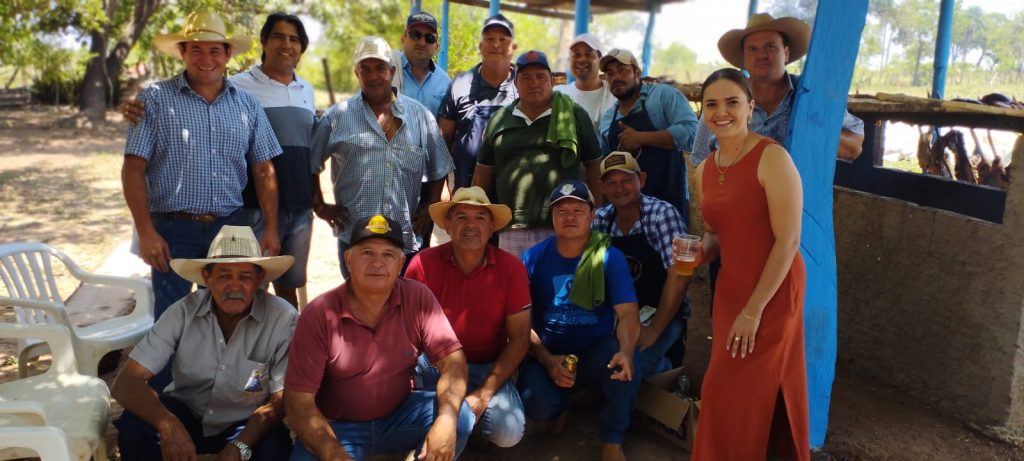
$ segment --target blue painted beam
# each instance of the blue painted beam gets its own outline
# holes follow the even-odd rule
[[[493,16],[500,13],[500,0],[490,0],[489,5],[489,16]]]
[[[575,0],[575,36],[588,32],[590,16],[590,0]]]
[[[410,15],[414,14],[421,11],[422,9],[422,0],[411,0],[410,13]]]
[[[942,0],[941,2],[935,53],[932,93],[931,97],[941,99],[944,97],[944,90],[949,59],[949,54],[951,39],[951,33],[955,9],[955,4],[954,0]]]
[[[758,9],[758,0],[751,0],[749,1],[748,12],[748,18],[749,18],[756,14]]]
[[[801,175],[804,197],[801,243],[801,251],[806,262],[807,286],[804,309],[805,321],[805,345],[807,370],[811,447],[820,447],[824,444],[828,421],[828,414],[835,371],[837,332],[837,287],[835,242],[833,226],[833,183],[838,145],[844,110],[867,12],[868,0],[819,1],[809,51],[803,74],[799,81],[788,130],[789,150]]]
[[[447,70],[448,66],[449,32],[450,27],[449,26],[450,22],[449,18],[450,12],[450,4],[449,0],[442,0],[441,5],[441,15],[440,48],[437,64],[440,67]]]
[[[648,76],[651,62],[653,32],[655,25],[655,20],[658,7],[655,2],[651,2],[648,21],[642,51],[642,76]]]

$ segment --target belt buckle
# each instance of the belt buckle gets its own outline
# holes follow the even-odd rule
[[[194,214],[192,217],[193,221],[203,224],[211,224],[216,220],[216,216],[210,213],[205,213],[203,214]]]

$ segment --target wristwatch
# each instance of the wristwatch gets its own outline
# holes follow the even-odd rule
[[[252,455],[252,450],[247,444],[236,438],[230,443],[240,450],[241,459],[244,461],[248,461]]]

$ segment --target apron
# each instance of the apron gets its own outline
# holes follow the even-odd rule
[[[644,194],[658,198],[672,204],[681,215],[685,223],[689,223],[689,210],[686,168],[682,154],[676,151],[648,146],[642,146],[634,155],[642,171],[646,173],[646,181],[642,190]],[[659,131],[649,119],[645,102],[646,96],[641,94],[640,100],[641,110],[619,119],[619,103],[615,105],[607,137],[608,146],[615,146],[615,150],[620,150],[618,138],[622,130],[618,125],[619,121],[638,131],[645,132]]]
[[[483,138],[488,122],[496,112],[504,107],[499,105],[475,105],[467,115],[470,120],[470,127],[455,140],[452,153],[455,166],[455,188],[467,187],[472,184],[472,178],[480,148],[483,142]]]
[[[626,236],[612,237],[612,245],[625,255],[632,277],[638,301],[640,307],[647,306],[658,308],[660,303],[660,299],[667,273],[663,265],[660,254],[650,245],[645,235],[642,233]],[[603,231],[610,232],[610,228]]]

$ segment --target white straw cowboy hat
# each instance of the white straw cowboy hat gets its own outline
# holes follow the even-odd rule
[[[499,230],[508,225],[511,220],[511,209],[505,205],[491,203],[483,189],[477,186],[471,187],[463,187],[456,190],[449,202],[438,202],[429,206],[429,213],[433,221],[441,227],[447,227],[447,218],[450,208],[458,204],[472,205],[485,207],[490,211],[493,218],[495,231]]]
[[[784,34],[788,39],[788,44],[790,51],[789,58],[786,64],[796,61],[805,55],[808,50],[811,32],[810,27],[801,20],[791,17],[782,17],[777,19],[766,13],[759,13],[749,18],[746,29],[734,29],[727,32],[719,39],[718,46],[721,54],[726,61],[738,68],[744,68],[742,44],[743,39],[749,34],[760,31],[775,31]]]
[[[233,56],[246,52],[251,47],[252,37],[245,35],[241,35],[230,37],[226,36],[226,29],[222,20],[217,14],[206,11],[194,11],[187,17],[181,34],[172,33],[160,35],[155,38],[155,44],[156,48],[166,54],[176,58],[180,58],[179,44],[183,42],[217,42],[229,44]]]
[[[234,226],[224,225],[211,244],[207,258],[203,259],[175,259],[170,262],[170,266],[178,275],[198,285],[205,285],[202,275],[202,269],[211,264],[244,263],[251,263],[261,267],[264,272],[261,283],[265,283],[276,279],[290,268],[294,262],[294,258],[290,255],[266,257],[261,255],[260,245],[251,228],[246,226]]]

